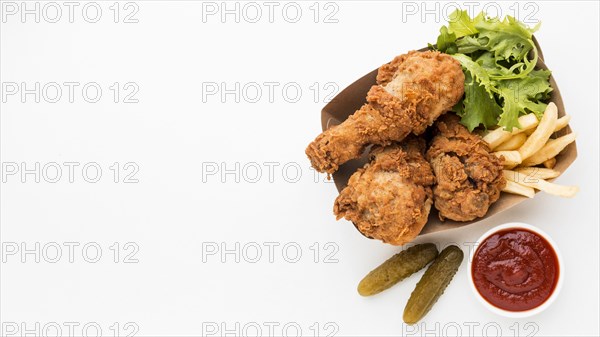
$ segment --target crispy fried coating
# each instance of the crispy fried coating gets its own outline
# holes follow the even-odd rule
[[[431,167],[424,157],[425,141],[415,137],[411,137],[400,145],[395,143],[386,147],[376,147],[371,153],[371,161],[352,175],[347,186],[342,191],[335,201],[334,210],[338,220],[343,217],[353,222],[364,235],[395,245],[400,245],[412,241],[420,232],[426,223],[433,200],[431,187],[435,181]]]
[[[379,69],[377,77],[377,84],[372,87],[367,95],[367,103],[342,123],[323,132],[307,147],[306,153],[315,169],[320,172],[333,173],[342,164],[361,155],[367,145],[374,144],[385,146],[394,141],[400,141],[411,133],[421,134],[443,113],[451,109],[460,99],[464,92],[464,76],[460,64],[449,55],[433,51],[420,52],[412,51],[407,54],[401,55]]]
[[[440,220],[447,218],[457,221],[471,221],[486,214],[490,205],[498,200],[501,190],[506,183],[502,173],[502,160],[491,154],[488,145],[479,135],[471,133],[459,122],[459,118],[451,112],[439,118],[435,126],[436,134],[427,152],[427,157],[433,169],[437,182],[433,189],[436,210],[438,208]]]

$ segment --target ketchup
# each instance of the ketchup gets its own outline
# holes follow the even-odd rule
[[[560,272],[557,255],[550,243],[542,237],[535,233],[526,229],[514,228],[499,231],[485,239],[479,246],[474,255],[471,270],[475,286],[483,298],[498,308],[510,311],[524,311],[532,309],[541,305],[550,297],[556,286]]]

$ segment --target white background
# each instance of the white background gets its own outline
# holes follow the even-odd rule
[[[37,333],[60,334],[93,335],[99,326],[103,335],[171,336],[255,334],[258,325],[263,335],[294,335],[299,327],[306,336],[412,335],[599,335],[598,91],[598,2],[499,3],[486,8],[532,21],[543,20],[538,37],[547,63],[558,82],[578,140],[579,158],[557,182],[580,185],[582,191],[572,200],[540,194],[506,212],[469,227],[420,237],[416,242],[457,243],[468,253],[468,245],[493,226],[517,220],[544,228],[558,244],[564,258],[565,284],[557,301],[544,313],[525,320],[504,319],[489,312],[477,302],[467,285],[466,260],[444,295],[420,324],[411,328],[402,323],[402,310],[422,271],[374,298],[360,298],[355,285],[367,272],[400,249],[363,238],[348,221],[335,221],[331,207],[337,194],[334,185],[315,175],[303,153],[306,146],[320,131],[320,113],[325,96],[400,54],[433,43],[449,9],[442,4],[356,1],[329,4],[298,3],[303,12],[297,23],[286,23],[295,16],[293,7],[282,15],[283,3],[277,3],[271,19],[266,4],[258,3],[264,12],[258,23],[248,23],[256,16],[250,7],[237,24],[234,15],[208,15],[199,1],[138,1],[130,5],[120,4],[117,19],[113,2],[97,2],[103,11],[96,24],[84,21],[96,16],[92,7],[85,18],[81,10],[87,2],[77,2],[71,24],[67,7],[58,1],[63,16],[54,24],[55,9],[40,1],[40,22],[31,14],[24,19],[2,0],[1,49],[1,156],[4,180],[1,186],[1,233],[2,248],[0,312],[3,334],[25,335],[25,328]],[[56,94],[49,88],[36,104],[34,95],[10,95],[12,82],[32,88],[50,83],[78,82],[71,104],[65,85],[58,103],[50,103]],[[263,94],[254,104],[255,91],[243,92],[237,103],[235,95],[202,95],[214,83],[232,88],[258,82]],[[80,89],[88,82],[96,82],[103,91],[98,103],[87,103]],[[27,169],[48,167],[37,184],[35,175],[7,174],[24,162]],[[96,163],[103,171],[98,183],[87,182],[95,176],[93,167],[84,178],[80,169],[87,163]],[[137,103],[123,103],[124,96],[138,86]],[[125,175],[138,167],[134,183],[125,183]],[[66,162],[78,163],[71,183]],[[114,102],[113,82],[120,82],[120,97]],[[53,162],[62,167],[62,177],[52,184],[56,173]],[[221,247],[233,250],[239,242],[239,252],[222,255]],[[270,102],[267,82],[277,82]],[[75,245],[71,262],[65,241]],[[303,89],[298,101],[292,104],[296,87]],[[302,254],[296,263],[292,262],[299,246]],[[214,256],[205,253],[215,246],[220,248]],[[96,246],[103,253],[94,264]],[[119,162],[119,178],[115,180],[115,162]],[[470,3],[478,13],[484,4]],[[262,254],[254,264],[257,244]],[[291,89],[284,95],[281,89],[286,83]],[[63,254],[56,258],[57,244]],[[268,245],[274,245],[271,260]],[[35,251],[23,255],[23,248]]]

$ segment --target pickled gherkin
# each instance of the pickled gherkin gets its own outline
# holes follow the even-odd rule
[[[433,243],[415,245],[393,256],[375,269],[362,279],[358,286],[358,291],[361,296],[370,296],[381,292],[391,287],[402,280],[423,268],[434,259],[438,254],[438,250]]]
[[[412,324],[416,323],[429,312],[429,311],[442,294],[456,273],[463,260],[464,255],[462,251],[459,247],[453,245],[444,249],[437,258],[426,271],[412,293],[404,310],[403,319],[407,324]]]

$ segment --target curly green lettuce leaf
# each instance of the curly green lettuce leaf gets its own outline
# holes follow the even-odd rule
[[[533,70],[537,62],[538,54],[532,39],[533,33],[539,29],[539,24],[533,28],[529,28],[512,17],[508,16],[503,20],[485,18],[474,23],[475,28],[478,30],[478,42],[486,41],[484,45],[484,49],[493,52],[496,59],[496,63],[503,61],[508,61],[522,62],[524,63],[513,68],[513,75],[493,76],[491,77],[500,79],[523,78]],[[533,50],[534,55],[530,60],[528,57],[528,53]],[[518,70],[515,74],[514,70]]]
[[[489,75],[490,79],[499,77],[512,75],[514,70],[513,68],[516,66],[521,66],[525,64],[521,63],[517,63],[509,68],[507,68],[500,64],[496,63],[496,59],[493,54],[494,53],[489,52],[485,52],[475,59],[475,62],[481,66]]]
[[[461,122],[471,130],[481,125],[487,128],[497,125],[507,128],[518,127],[518,116],[534,111],[540,117],[547,106],[544,102],[548,99],[551,88],[548,81],[549,71],[534,70],[537,64],[538,52],[533,41],[533,33],[539,29],[539,24],[532,29],[508,15],[504,20],[487,17],[481,13],[472,20],[466,11],[457,10],[450,15],[448,26],[441,27],[437,42],[437,49],[450,55],[460,62],[465,74],[465,97],[453,109],[461,118]]]
[[[486,129],[498,125],[498,119],[502,111],[501,107],[496,102],[493,95],[488,92],[483,85],[474,79],[468,71],[465,80],[465,98],[461,107],[455,111],[461,118],[461,123],[467,127],[470,132],[474,129],[482,124]]]
[[[546,70],[534,70],[525,78],[514,79],[498,81],[497,86],[499,96],[502,100],[502,112],[497,124],[511,131],[513,127],[519,128],[518,117],[522,114],[533,112],[540,118],[541,118],[546,108],[547,104],[540,101],[548,99],[552,89],[549,82],[550,71]]]
[[[488,73],[481,65],[476,62],[472,60],[472,58],[464,54],[457,53],[452,55],[452,57],[459,61],[462,67],[469,73],[472,78],[480,83],[486,90],[491,95],[495,90],[495,89]]]
[[[459,39],[455,42],[459,53],[468,54],[481,50],[487,50],[487,40],[485,39],[480,40],[477,36],[466,36]]]
[[[441,51],[448,54],[453,54],[457,52],[456,41],[456,35],[453,33],[449,33],[447,26],[443,26],[440,30],[440,34],[437,39],[437,50]],[[429,49],[436,49],[433,45],[429,44]]]
[[[462,9],[462,11],[458,9],[451,13],[449,17],[448,32],[455,35],[457,39],[466,36],[473,35],[479,33],[475,26],[475,22],[480,20],[484,17],[481,14],[474,19],[471,19],[467,11]]]
[[[449,54],[453,54],[457,52],[462,53],[469,53],[482,48],[481,44],[477,43],[477,39],[471,36],[478,33],[478,32],[474,25],[474,20],[471,19],[466,11],[455,10],[449,17],[449,22],[448,26],[442,26],[440,30],[440,34],[437,39],[437,48],[434,48],[430,43],[429,47]],[[477,16],[478,20],[482,18],[481,16]],[[472,41],[474,43],[468,43]]]

